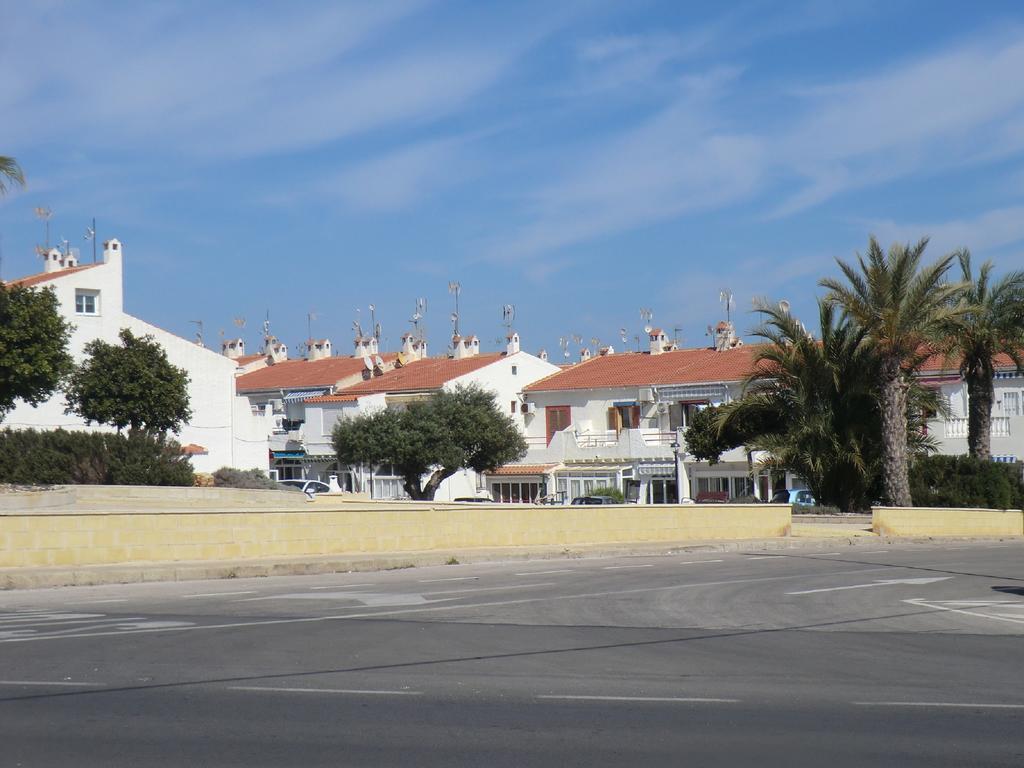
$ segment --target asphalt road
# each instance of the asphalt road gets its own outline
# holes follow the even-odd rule
[[[1004,542],[766,553],[708,553],[605,559],[553,560],[301,577],[70,588],[0,593],[0,766],[592,766],[609,765],[1024,766],[1024,543]]]

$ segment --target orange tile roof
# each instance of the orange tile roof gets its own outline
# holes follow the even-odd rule
[[[431,358],[412,362],[400,368],[396,368],[380,376],[345,388],[341,394],[397,393],[430,391],[439,389],[447,382],[486,366],[503,358],[505,353],[488,353],[460,359],[443,357]]]
[[[197,444],[192,443],[181,446],[181,453],[188,456],[199,455],[208,455],[209,451],[206,447]]]
[[[235,358],[236,361],[239,366],[243,366],[261,359],[266,356],[258,353],[257,354],[245,355]]]
[[[101,264],[93,264],[81,265],[47,273],[47,272],[32,275],[7,281],[6,285],[11,286],[30,287],[72,274],[93,268]]]
[[[764,345],[745,345],[720,353],[711,348],[684,349],[657,354],[629,352],[596,357],[526,386],[528,392],[606,388],[739,381],[746,377],[753,369],[754,354]]]
[[[960,356],[947,356],[939,352],[928,357],[917,370],[922,373],[941,373],[945,372],[958,373],[961,360]],[[1008,355],[1002,353],[995,356],[994,365],[996,369],[1015,369],[1016,365]]]
[[[339,394],[337,395],[329,395],[317,396],[308,398],[303,401],[308,404],[333,403],[358,402],[360,395],[352,394],[345,395]]]
[[[499,467],[495,470],[485,473],[490,476],[512,476],[535,475],[543,475],[559,465],[554,462],[549,464],[515,465],[506,465]]]
[[[319,387],[331,387],[361,374],[365,369],[363,358],[343,357],[332,357],[314,361],[300,359],[283,361],[239,376],[236,380],[236,391],[241,392],[308,388]],[[397,356],[393,352],[381,356],[385,363],[393,362]]]

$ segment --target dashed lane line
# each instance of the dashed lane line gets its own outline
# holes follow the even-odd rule
[[[700,560],[680,561],[676,564],[683,565],[697,564],[710,563],[720,563],[725,561],[722,559],[710,559],[706,560]]]
[[[515,585],[502,585],[490,587],[484,587],[435,591],[421,593],[423,597],[430,597],[440,595],[450,595],[494,591],[525,589],[548,586],[555,586],[557,582],[534,582],[534,583]]]
[[[653,564],[638,564],[636,565],[606,566],[602,567],[603,570],[609,570],[632,569],[650,568],[654,567]]]
[[[64,687],[104,687],[103,683],[76,682],[66,681],[33,681],[11,680],[0,680],[0,685],[9,686],[41,686]]]
[[[574,569],[556,569],[558,570],[537,571],[529,572],[515,573],[514,575],[518,577],[524,577],[542,575],[548,575],[568,573],[572,573]]]
[[[233,596],[253,594],[258,594],[258,591],[253,590],[251,591],[234,591],[226,592],[204,593],[188,594],[180,596],[184,599]]]
[[[231,686],[228,690],[254,692],[279,693],[335,694],[383,696],[418,696],[423,694],[419,691],[379,690],[345,689],[299,688],[264,687],[254,686]]]
[[[311,590],[325,590],[329,589],[333,590],[337,590],[360,587],[374,586],[376,583],[358,583],[356,584],[333,585],[321,586],[315,586],[308,588]]]
[[[628,702],[633,703],[640,702],[663,703],[739,703],[740,699],[705,697],[654,697],[632,696],[588,695],[539,695],[535,698],[542,700],[570,701]]]
[[[981,709],[1024,709],[1024,704],[986,703],[958,702],[899,701],[883,702],[851,702],[855,705],[871,707],[909,707],[932,708],[958,708]]]
[[[418,583],[436,583],[445,582],[464,581],[477,580],[480,578],[476,576],[471,576],[467,577],[455,577],[435,579],[424,579],[418,580]]]

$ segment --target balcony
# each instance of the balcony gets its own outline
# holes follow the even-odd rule
[[[945,438],[967,438],[968,434],[968,426],[969,420],[966,418],[953,418],[946,421],[944,433]],[[1010,437],[1010,417],[992,417],[991,422],[991,437],[996,438]]]

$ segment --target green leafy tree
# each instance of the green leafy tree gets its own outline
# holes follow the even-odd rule
[[[71,374],[66,390],[67,412],[77,414],[90,423],[95,422],[112,425],[120,431],[125,428],[159,434],[178,430],[191,416],[188,393],[189,378],[184,370],[170,363],[163,348],[150,336],[135,337],[129,329],[122,329],[119,335],[122,344],[110,344],[100,340],[91,341],[85,346],[86,358]]]
[[[4,156],[0,156],[0,197],[6,194],[10,185],[24,186],[25,182],[24,176],[22,170],[16,160],[12,157]]]
[[[884,494],[890,504],[909,507],[912,503],[909,482],[907,399],[912,369],[919,363],[919,356],[925,344],[937,339],[951,320],[963,313],[963,306],[953,301],[962,287],[944,280],[956,254],[949,254],[922,268],[921,261],[928,241],[925,237],[914,246],[893,244],[887,254],[871,236],[866,257],[859,254],[857,266],[837,260],[846,281],[828,278],[819,283],[828,290],[827,301],[841,307],[863,330],[878,356],[882,429]]]
[[[440,484],[460,469],[469,468],[482,473],[522,458],[528,450],[525,441],[512,420],[498,411],[492,394],[476,385],[436,393],[425,400],[412,403],[404,410],[383,410],[339,422],[333,430],[333,443],[340,463],[352,465],[371,465],[392,464],[403,478],[403,488],[412,499],[432,500]]]
[[[917,458],[912,462],[910,479],[913,498],[916,505],[926,507],[938,507],[1016,509],[1024,508],[1024,485],[1021,478],[1021,465],[997,463],[965,455],[954,456],[937,455]]]
[[[864,330],[846,318],[838,316],[835,306],[821,301],[819,308],[820,339],[810,335],[801,322],[779,307],[765,305],[759,310],[765,319],[755,333],[770,342],[756,352],[754,370],[747,378],[743,397],[720,408],[716,418],[721,442],[727,445],[742,444],[769,454],[765,464],[773,470],[793,472],[803,478],[819,501],[849,513],[867,508],[878,493],[882,458],[881,421],[878,393],[879,359]],[[936,395],[914,384],[909,400],[913,409],[907,439],[916,453],[932,447],[922,428],[925,410],[938,407]]]
[[[58,300],[51,289],[40,290],[0,284],[0,419],[13,408],[16,400],[20,399],[34,406],[48,399],[72,368],[73,362],[67,350],[72,328],[60,314]]]
[[[961,299],[969,306],[967,311],[951,319],[945,330],[942,347],[947,354],[959,358],[961,374],[967,386],[968,396],[968,447],[971,456],[986,461],[991,457],[991,418],[994,395],[995,358],[1000,354],[1008,355],[1020,372],[1024,367],[1021,351],[1024,346],[1024,272],[1014,271],[993,282],[991,261],[983,262],[976,278],[973,274],[969,250],[962,250],[958,256],[964,287]]]

